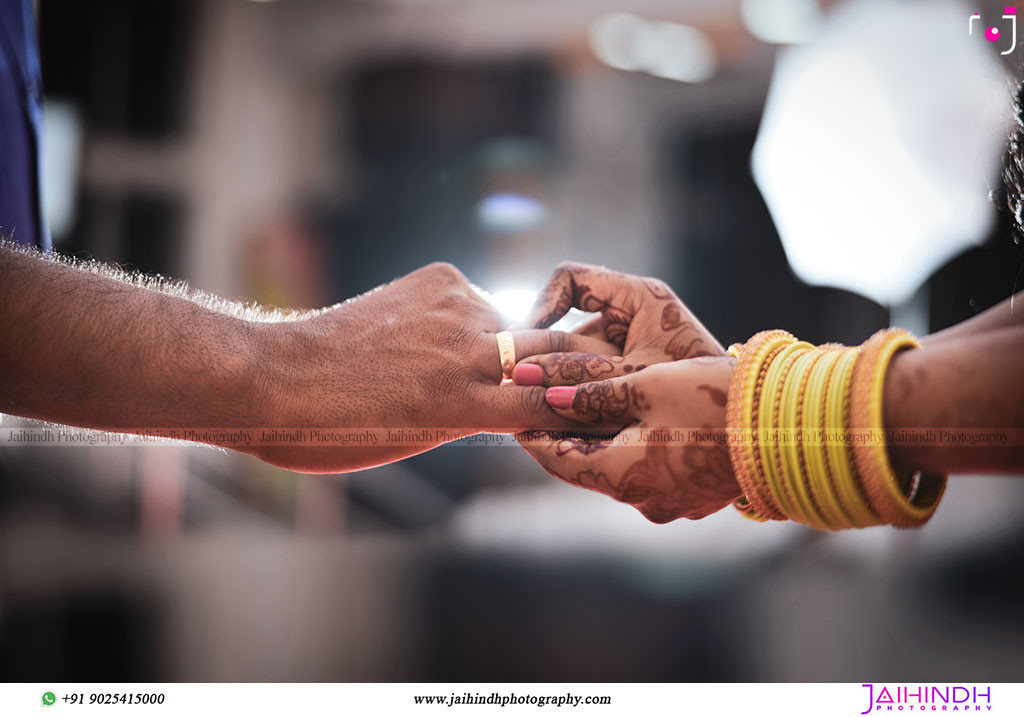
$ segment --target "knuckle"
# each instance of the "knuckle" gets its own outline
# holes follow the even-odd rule
[[[447,293],[437,298],[437,304],[439,308],[449,310],[461,314],[466,314],[473,313],[479,310],[480,305],[469,297],[460,293]]]
[[[425,269],[431,276],[439,280],[450,283],[454,283],[465,280],[461,271],[451,263],[438,261],[429,264]]]
[[[673,293],[671,288],[664,280],[654,277],[643,277],[642,282],[646,284],[650,288],[658,293],[671,295]]]
[[[534,387],[527,390],[517,391],[515,394],[515,410],[523,415],[530,416],[549,416],[550,412],[545,397],[545,390],[540,387]]]
[[[452,348],[464,349],[473,344],[474,338],[477,332],[472,328],[462,323],[459,323],[448,327],[446,331],[443,335],[444,344]]]
[[[434,400],[441,403],[447,403],[453,400],[464,398],[472,383],[470,378],[460,365],[446,365],[429,372],[428,379],[429,393]]]
[[[479,376],[488,380],[497,380],[501,375],[500,359],[495,340],[492,334],[484,333],[478,333],[474,336],[467,337],[468,354],[472,357],[470,362]]]
[[[568,353],[572,351],[573,345],[573,336],[567,332],[559,331],[551,331],[549,338],[549,353]]]

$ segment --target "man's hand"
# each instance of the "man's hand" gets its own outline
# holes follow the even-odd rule
[[[611,426],[627,426],[614,436],[529,432],[518,436],[527,452],[553,475],[569,483],[593,490],[632,505],[653,522],[664,523],[681,517],[698,519],[720,510],[742,494],[733,473],[725,435],[727,394],[734,362],[730,357],[704,357],[654,365],[624,377],[548,389],[548,401],[554,411],[564,419],[591,423],[595,432]]]
[[[573,333],[611,343],[621,348],[621,356],[589,352],[563,352],[534,356],[523,353],[513,377],[518,385],[576,385],[581,382],[626,375],[650,365],[687,358],[724,355],[724,349],[666,284],[660,280],[629,275],[583,264],[563,263],[555,271],[542,290],[530,316],[529,324],[538,328],[548,328],[573,308],[598,315],[574,329]]]
[[[421,452],[445,440],[478,432],[571,427],[572,423],[553,414],[545,403],[543,387],[498,386],[501,376],[495,332],[503,327],[496,313],[451,265],[434,264],[332,309],[297,317],[277,316],[92,263],[81,266],[0,244],[0,412],[91,429],[161,435],[202,429],[201,435],[184,437],[234,448],[296,471],[334,472],[364,468]],[[341,445],[259,445],[263,428],[339,429],[446,429],[442,438],[364,447]],[[595,338],[540,330],[515,332],[518,355],[556,351],[619,352],[615,346]],[[252,444],[242,445],[229,433],[251,428]]]
[[[443,429],[450,436],[464,436],[482,432],[513,432],[528,428],[570,428],[579,425],[552,414],[545,403],[543,388],[503,385],[495,333],[503,329],[503,320],[454,266],[438,262],[305,321],[264,325],[260,333],[267,379],[265,405],[272,408],[265,425],[300,427]],[[272,463],[307,472],[333,472],[377,465],[430,449],[430,445],[410,446],[398,444],[373,447],[311,448],[307,447],[259,448],[251,452]],[[513,331],[518,356],[552,351],[617,352],[619,348],[598,338],[537,329]]]

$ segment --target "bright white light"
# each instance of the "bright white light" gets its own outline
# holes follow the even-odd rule
[[[693,27],[667,22],[652,22],[628,13],[610,13],[598,17],[590,26],[589,39],[592,50],[601,61],[617,70],[642,71],[655,76],[685,82],[698,82],[708,80],[713,74],[717,65],[717,57],[713,46],[706,34]]]
[[[752,35],[763,42],[786,44],[811,42],[820,35],[824,26],[824,16],[817,0],[743,0],[741,7],[741,15],[745,25]]]
[[[645,67],[649,74],[667,79],[691,83],[706,81],[713,75],[716,68],[716,54],[710,41],[704,33],[692,27],[671,23],[649,23],[642,36],[642,55]]]
[[[520,325],[525,322],[536,299],[536,292],[527,289],[517,288],[507,288],[488,293],[488,299],[509,322]]]
[[[837,9],[819,43],[786,49],[777,63],[752,160],[753,173],[774,220],[793,270],[806,282],[849,289],[888,305],[906,302],[929,275],[949,259],[985,237],[993,220],[994,207],[988,199],[989,185],[997,177],[1004,136],[1002,120],[1009,105],[1009,85],[998,65],[987,56],[985,44],[948,31],[961,12],[957,2],[893,3],[880,0],[859,0]],[[892,42],[891,27],[914,27],[914,42]]]
[[[500,231],[520,231],[530,229],[540,225],[545,219],[547,214],[544,205],[538,200],[520,195],[505,193],[500,193],[485,197],[479,204],[477,208],[477,219],[485,229]]]
[[[70,231],[75,216],[75,189],[77,181],[82,129],[79,114],[74,106],[69,102],[47,100],[43,117],[43,145],[44,149],[43,172],[44,189],[43,194],[44,212],[53,238],[56,242]]]
[[[573,330],[577,326],[585,322],[595,316],[595,314],[584,312],[572,307],[564,316],[549,327],[551,330],[568,332]]]
[[[644,69],[638,63],[637,49],[638,45],[638,37],[647,23],[642,18],[626,13],[617,12],[604,14],[596,19],[590,27],[589,38],[592,50],[601,61],[614,68],[628,71]]]

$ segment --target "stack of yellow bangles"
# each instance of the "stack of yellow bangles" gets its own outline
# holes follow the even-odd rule
[[[759,521],[791,519],[819,529],[833,530],[888,524],[903,528],[923,525],[933,514],[944,492],[947,476],[894,470],[889,459],[883,416],[883,390],[887,367],[897,351],[921,346],[911,334],[900,329],[884,329],[857,348],[828,343],[816,347],[780,330],[759,332],[743,345],[730,346],[729,353],[738,358],[729,389],[727,411],[732,466],[744,495],[734,504],[747,517]]]

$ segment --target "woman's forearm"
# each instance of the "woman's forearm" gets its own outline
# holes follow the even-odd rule
[[[956,341],[926,341],[922,349],[902,351],[894,358],[887,374],[884,395],[885,426],[890,432],[890,456],[895,466],[907,469],[919,469],[937,472],[1019,472],[1024,466],[1024,448],[1020,436],[1024,428],[1024,325],[1003,320],[1019,317],[1024,308],[1010,313],[1007,306],[1000,305],[1000,311],[990,316],[984,314],[976,318],[975,329],[986,325],[986,330],[961,333]]]

